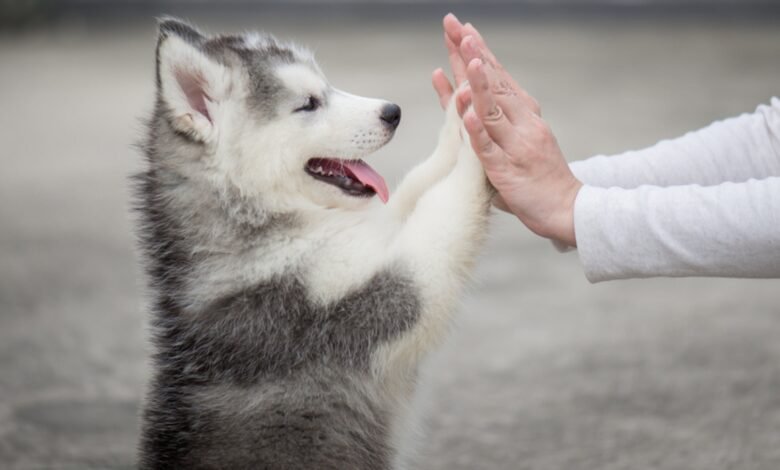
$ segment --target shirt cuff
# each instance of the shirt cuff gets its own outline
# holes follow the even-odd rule
[[[625,194],[626,190],[615,188],[610,189],[584,185],[580,190],[575,200],[574,215],[575,238],[577,243],[577,249],[584,273],[589,282],[594,283],[622,278],[623,274],[614,257],[620,255],[620,247],[615,246],[612,233],[606,233],[609,225],[604,223],[606,218],[615,219],[622,219],[621,224],[628,223],[631,215],[637,212],[636,208],[631,208],[632,199]]]

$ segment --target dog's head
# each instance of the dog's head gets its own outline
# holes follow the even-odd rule
[[[336,89],[329,84],[309,52],[293,45],[283,44],[268,35],[251,34],[207,37],[186,23],[171,18],[160,21],[160,33],[157,50],[157,125],[172,130],[169,136],[157,130],[158,152],[172,164],[182,166],[186,177],[206,178],[220,191],[225,184],[252,200],[261,200],[268,210],[283,211],[308,206],[353,208],[363,206],[374,194],[386,201],[389,194],[384,180],[361,159],[385,144],[391,139],[400,120],[400,108],[386,101],[355,96]]]

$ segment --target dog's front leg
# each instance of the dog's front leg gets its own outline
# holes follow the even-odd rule
[[[446,330],[454,304],[468,276],[486,234],[490,202],[494,193],[470,144],[465,130],[462,130],[464,140],[459,149],[457,163],[448,176],[422,195],[400,232],[397,242],[401,258],[412,267],[411,271],[420,289],[423,313],[419,324],[412,333],[413,350],[420,353],[431,347]]]
[[[461,142],[461,138],[459,133],[461,120],[457,112],[456,105],[453,97],[448,106],[445,115],[445,122],[440,132],[437,146],[432,155],[412,169],[404,178],[389,203],[393,215],[399,220],[404,220],[414,209],[420,197],[448,174],[455,165]]]

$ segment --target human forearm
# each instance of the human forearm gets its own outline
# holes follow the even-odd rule
[[[669,276],[780,277],[780,177],[737,183],[728,183],[706,187],[692,185],[664,188],[645,186],[634,189],[583,187],[576,200],[574,216],[579,255],[590,282],[640,277]]]
[[[774,98],[769,105],[760,105],[755,112],[716,122],[702,129],[688,133],[676,139],[665,140],[647,148],[611,156],[597,156],[570,164],[573,173],[586,184],[599,187],[635,188],[644,184],[662,186],[693,184],[713,185],[728,181],[737,182],[746,181],[751,178],[760,179],[780,175],[780,100]]]

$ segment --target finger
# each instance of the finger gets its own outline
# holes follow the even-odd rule
[[[463,59],[458,46],[454,43],[452,41],[446,33],[444,37],[445,44],[448,51],[448,58],[454,78],[456,86],[460,85],[466,78],[466,63]]]
[[[467,86],[462,88],[457,91],[456,100],[455,100],[457,108],[458,114],[462,117],[465,112],[471,104],[471,88]]]
[[[487,64],[484,68],[489,84],[491,92],[496,102],[506,115],[510,122],[517,123],[522,119],[527,112],[527,105],[525,101],[518,93],[514,87],[504,79],[501,76],[497,71]],[[461,45],[461,49],[472,55],[477,46],[472,36],[466,36]]]
[[[463,59],[467,64],[473,60],[478,59],[483,60],[483,55],[481,49],[477,46],[473,36],[465,36],[461,42],[459,51]]]
[[[485,70],[485,64],[479,59],[474,59],[469,63],[467,72],[472,94],[472,102],[475,112],[494,141],[505,149],[514,145],[513,137],[515,137],[514,127],[494,98]]]
[[[448,13],[443,20],[443,26],[445,33],[453,43],[458,47],[463,36],[462,31],[463,26],[454,14]]]
[[[489,65],[488,70],[494,76],[493,81],[496,89],[494,90],[497,94],[514,95],[521,101],[524,107],[538,115],[542,115],[540,109],[538,102],[525,91],[500,64],[487,47],[483,39],[479,36],[472,35],[472,32],[478,34],[473,27],[464,27],[464,35],[460,49],[462,59],[467,63],[476,58],[480,58]],[[510,119],[514,121],[516,116],[510,116]]]
[[[500,171],[506,164],[506,158],[503,151],[493,140],[477,115],[473,109],[467,111],[464,115],[463,120],[465,128],[469,135],[472,148],[480,160],[484,168],[488,171]]]
[[[444,72],[441,68],[437,68],[432,75],[432,84],[438,96],[442,108],[446,109],[454,91],[452,85]]]
[[[500,63],[490,49],[479,31],[470,23],[466,23],[460,30],[462,37],[471,36],[475,39],[477,45],[482,52],[483,56],[482,58],[488,62],[492,66],[497,69],[501,69],[503,68]],[[463,58],[467,61],[471,60]]]

